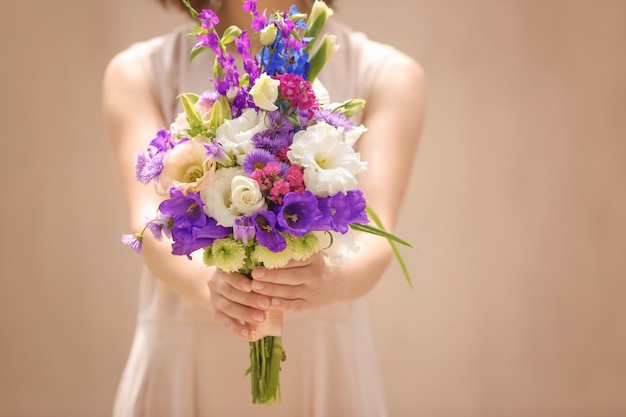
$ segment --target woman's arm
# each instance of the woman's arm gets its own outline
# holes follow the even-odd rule
[[[359,178],[359,186],[363,191],[367,202],[377,213],[388,230],[394,230],[409,179],[418,141],[421,133],[424,113],[424,76],[421,67],[408,56],[398,53],[381,74],[368,99],[363,121],[368,130],[359,140],[358,145],[362,159],[368,163],[368,168]],[[331,265],[319,254],[304,262],[291,262],[288,268],[279,270],[268,270],[261,268],[253,271],[253,291],[272,297],[274,307],[285,311],[306,310],[334,303],[355,299],[366,294],[375,286],[392,259],[392,252],[386,239],[359,232],[358,238],[359,250],[346,265]]]
[[[142,56],[132,50],[127,50],[113,58],[106,69],[103,84],[103,109],[117,172],[128,209],[132,230],[136,232],[143,228],[146,219],[154,217],[160,200],[151,185],[143,185],[136,180],[133,165],[136,152],[145,149],[149,140],[155,136],[158,129],[166,126],[143,66]],[[213,268],[207,268],[198,258],[191,261],[185,257],[172,255],[170,242],[155,240],[149,232],[144,235],[142,257],[152,274],[177,293],[203,306],[236,335],[247,337],[254,326],[243,322],[254,323],[264,321],[269,297],[250,292],[250,282],[246,277],[235,274],[223,274]]]

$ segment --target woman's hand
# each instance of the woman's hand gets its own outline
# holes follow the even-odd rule
[[[253,330],[266,319],[266,311],[270,306],[270,297],[258,293],[252,292],[250,279],[243,275],[234,273],[227,273],[217,270],[208,281],[210,292],[210,301],[216,319],[235,335],[244,338],[249,338]]]
[[[283,268],[275,269],[257,268],[252,271],[251,287],[253,294],[258,294],[266,296],[270,299],[271,308],[282,311],[302,311],[320,308],[334,303],[342,299],[344,283],[338,268],[328,266],[324,256],[319,252],[305,261],[291,261]]]

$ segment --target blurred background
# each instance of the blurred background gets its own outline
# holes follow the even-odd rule
[[[426,70],[428,90],[428,117],[414,168],[399,230],[417,246],[405,253],[416,287],[411,292],[394,265],[372,296],[373,326],[392,417],[603,417],[626,416],[626,190],[626,0],[338,0],[336,18],[415,57]],[[33,0],[26,2],[3,2],[0,8],[2,146],[0,150],[0,176],[6,180],[0,212],[0,417],[97,417],[110,415],[115,389],[130,347],[134,324],[140,258],[119,243],[119,235],[129,231],[101,117],[101,80],[106,63],[115,53],[134,42],[174,29],[186,16],[163,12],[150,0]]]

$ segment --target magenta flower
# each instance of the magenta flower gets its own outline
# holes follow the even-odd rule
[[[201,28],[211,31],[219,22],[219,18],[213,10],[209,9],[203,9],[198,15],[198,17],[201,21]]]

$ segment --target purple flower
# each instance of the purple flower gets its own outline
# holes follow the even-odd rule
[[[209,9],[204,9],[198,14],[198,18],[202,21],[201,25],[202,29],[211,30],[219,23],[219,18],[213,10]]]
[[[254,135],[251,139],[251,141],[255,147],[265,149],[273,153],[277,152],[279,150],[291,145],[293,141],[293,133],[289,132],[274,132],[270,130],[265,130]]]
[[[292,131],[295,127],[294,123],[286,117],[281,114],[281,112],[277,110],[278,111],[268,112],[268,121],[270,128],[276,131],[283,132],[288,132]]]
[[[255,226],[256,230],[256,238],[259,244],[267,248],[273,252],[281,252],[287,247],[286,239],[281,235],[280,235],[276,229],[276,215],[270,211],[260,211],[255,213],[250,217]]]
[[[164,216],[168,217],[171,224],[171,236],[174,241],[172,245],[172,253],[176,255],[186,255],[189,259],[192,252],[211,245],[215,239],[227,237],[230,233],[232,229],[217,225],[216,220],[206,215],[203,210],[203,204],[198,193],[190,193],[186,195],[176,188],[172,188],[170,192],[170,199],[163,201],[159,206],[159,210]]]
[[[243,10],[247,12],[254,13],[257,11],[257,0],[245,0],[243,6]]]
[[[122,234],[121,240],[123,244],[130,247],[134,251],[138,254],[142,254],[142,238],[141,234]]]
[[[322,198],[318,199],[318,206],[321,211],[323,216],[314,230],[326,231],[331,230],[344,234],[348,231],[349,225],[354,223],[367,224],[368,220],[366,210],[366,203],[361,190],[351,190],[345,194],[340,192],[330,197]]]
[[[233,236],[235,240],[239,240],[246,244],[255,237],[256,229],[254,225],[253,225],[249,216],[242,216],[242,217],[235,219],[233,229]]]
[[[136,179],[143,184],[147,184],[160,175],[163,169],[163,162],[166,152],[161,152],[156,154],[152,157],[148,157],[141,152],[137,152],[134,167]]]
[[[353,129],[353,125],[348,118],[338,111],[334,112],[327,108],[319,108],[315,113],[313,119],[314,122],[324,121],[330,125],[337,128],[341,127],[348,131]]]
[[[322,213],[318,207],[318,202],[317,198],[312,192],[308,190],[301,194],[293,192],[287,193],[283,199],[283,204],[277,216],[277,220],[281,230],[298,237],[303,236],[311,231],[317,224],[322,217]]]
[[[246,173],[251,174],[257,169],[262,169],[270,162],[278,162],[272,153],[262,149],[252,149],[245,157],[242,167]]]
[[[219,37],[215,32],[211,32],[204,34],[198,34],[196,37],[199,42],[193,48],[209,48],[217,53],[220,51],[219,44]]]

